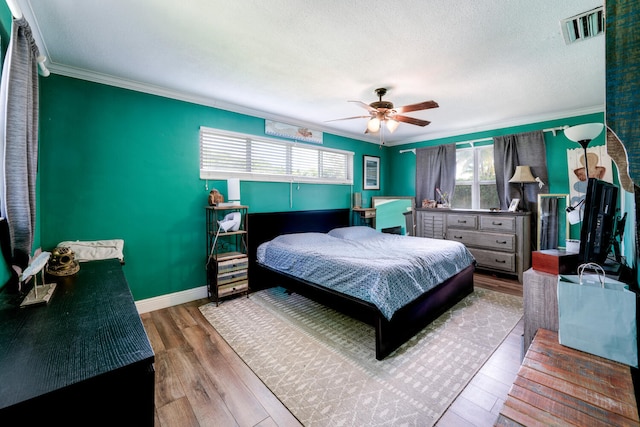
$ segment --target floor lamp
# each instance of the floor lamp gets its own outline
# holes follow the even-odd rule
[[[584,151],[584,163],[586,180],[588,183],[589,177],[589,172],[587,152],[587,148],[590,142],[598,136],[599,136],[605,126],[600,123],[591,123],[589,124],[584,124],[571,127],[564,130],[564,134],[568,139],[581,145]],[[581,221],[580,214],[576,209],[586,200],[584,198],[574,206],[568,206],[566,209],[571,224],[576,224]]]
[[[570,140],[576,142],[582,146],[584,151],[584,162],[586,179],[589,180],[589,172],[587,156],[587,148],[590,142],[598,136],[599,136],[605,126],[600,123],[590,123],[575,126],[565,129],[564,132],[565,136]]]

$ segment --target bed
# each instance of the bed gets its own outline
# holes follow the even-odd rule
[[[250,277],[252,290],[273,286],[282,286],[373,325],[376,332],[376,359],[382,360],[428,324],[473,291],[473,275],[475,264],[473,258],[463,245],[455,242],[385,234],[366,227],[349,227],[350,210],[327,210],[253,214],[249,215],[248,223],[249,229]]]

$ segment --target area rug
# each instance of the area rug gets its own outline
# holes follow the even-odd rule
[[[375,331],[372,327],[296,294],[289,294],[282,288],[272,288],[251,294],[249,298],[238,298],[225,301],[219,306],[209,304],[199,307],[202,313],[234,350],[267,386],[305,426],[354,426],[433,425],[522,317],[522,298],[479,288],[382,361],[375,360]]]

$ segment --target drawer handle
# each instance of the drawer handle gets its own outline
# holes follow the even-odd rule
[[[462,239],[464,237],[462,236],[455,236],[454,234],[454,238],[458,239]]]
[[[457,222],[460,224],[465,224],[468,222],[465,220],[458,220]]]
[[[502,222],[494,222],[496,221],[492,222],[492,225],[499,226],[503,225]]]
[[[507,241],[500,241],[496,240],[496,243],[501,244],[507,244]]]
[[[495,259],[495,260],[496,263],[500,263],[505,264],[506,262],[506,260],[501,260]]]

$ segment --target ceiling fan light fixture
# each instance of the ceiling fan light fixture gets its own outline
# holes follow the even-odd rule
[[[376,117],[372,117],[369,121],[367,125],[367,128],[369,132],[374,133],[378,132],[380,128],[380,119]]]
[[[398,127],[399,125],[399,122],[391,118],[388,118],[385,120],[387,128],[392,134]]]
[[[379,100],[368,104],[361,101],[347,101],[356,103],[361,107],[367,110],[369,115],[344,118],[328,121],[346,120],[364,118],[369,118],[365,134],[370,133],[376,133],[381,130],[382,122],[385,122],[384,126],[388,129],[389,133],[393,133],[398,127],[401,122],[423,127],[431,123],[428,121],[404,115],[404,113],[440,107],[434,100],[426,101],[395,108],[392,102],[382,100],[382,96],[387,93],[387,89],[383,88],[379,88],[374,91],[378,96]]]

